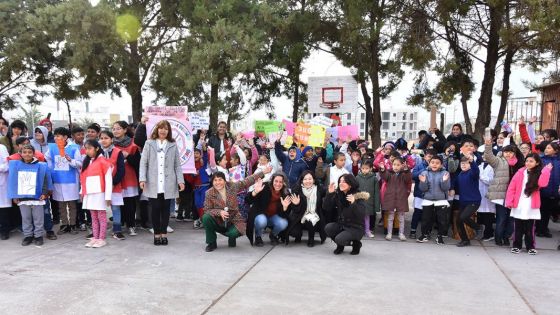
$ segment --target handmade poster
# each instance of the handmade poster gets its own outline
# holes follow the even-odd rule
[[[324,116],[319,115],[312,118],[309,123],[312,125],[322,126],[326,128],[328,128],[332,126],[333,120],[329,118]]]
[[[282,123],[277,121],[272,121],[268,120],[264,121],[262,120],[260,121],[255,121],[255,132],[258,133],[263,133],[267,135],[271,133],[282,131]]]
[[[210,121],[208,116],[201,113],[194,112],[192,113],[188,113],[189,120],[193,131],[200,130],[208,130],[209,128]]]
[[[308,124],[300,123],[299,122],[295,129],[294,138],[294,142],[300,145],[308,146],[309,137],[311,133],[310,127],[312,127]]]
[[[192,128],[187,116],[187,106],[150,106],[145,109],[145,113],[149,118],[146,124],[147,137],[149,138],[155,125],[162,120],[167,120],[171,126],[172,135],[177,144],[182,168],[184,174],[196,174],[196,169],[194,164],[193,145],[194,147],[193,139]]]
[[[297,123],[292,122],[285,119],[283,119],[282,123],[284,124],[285,128],[284,128],[287,133],[289,136],[293,136],[294,134]]]
[[[310,135],[308,139],[308,145],[314,147],[324,147],[325,137],[325,127],[321,126],[311,125],[310,128]]]
[[[70,165],[69,161],[65,158],[65,156],[56,155],[55,157],[54,155],[54,170],[59,171],[69,171],[70,169]]]
[[[253,139],[255,136],[255,132],[252,130],[246,130],[248,131],[243,131],[242,134],[243,138],[248,139]]]
[[[287,136],[285,140],[284,144],[283,144],[286,149],[289,149],[293,144],[294,143],[293,138],[292,136]]]
[[[329,141],[335,143],[337,142],[338,136],[338,127],[331,127],[326,129],[326,133],[329,138]]]
[[[344,140],[348,138],[350,135],[353,140],[357,140],[359,138],[359,134],[358,127],[355,125],[351,125],[347,126],[339,126],[338,129],[338,138]]]
[[[31,171],[18,171],[18,189],[17,193],[21,196],[29,195],[33,195],[36,193],[37,185],[37,172]]]

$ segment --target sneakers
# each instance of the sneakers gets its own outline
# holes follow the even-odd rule
[[[470,241],[462,241],[460,242],[455,246],[460,247],[464,247],[472,245],[470,243]]]
[[[57,238],[56,233],[55,235],[54,231],[47,231],[46,235],[47,239],[52,240],[56,240]]]
[[[370,238],[374,238],[376,236],[372,233],[370,232],[372,231],[367,231],[365,234],[366,237]]]
[[[184,217],[182,215],[178,215],[175,220],[177,222],[184,222]]]
[[[402,233],[399,233],[399,240],[401,241],[405,241],[407,240],[406,236]]]
[[[511,253],[515,254],[519,254],[521,250],[518,248],[512,248],[511,251]]]
[[[263,247],[264,245],[264,241],[263,243],[262,237],[258,236],[255,239],[255,246],[258,247]]]
[[[274,235],[271,232],[269,235],[270,241],[272,246],[275,246],[279,244],[279,242],[278,237]]]
[[[69,233],[72,235],[77,235],[79,233],[77,227],[75,226],[70,226],[69,229]]]
[[[8,240],[9,238],[9,233],[0,233],[0,240]]]
[[[94,239],[92,239],[87,243],[86,242],[85,247],[88,248],[92,248],[92,246],[98,241]]]
[[[444,245],[443,237],[442,235],[438,235],[435,241],[436,244],[439,245]]]
[[[86,238],[86,239],[91,240],[93,239],[93,234],[91,233],[87,235]]]
[[[118,240],[124,240],[125,238],[125,236],[120,232],[115,232],[117,233],[113,233],[112,237]]]
[[[392,239],[392,234],[388,233],[385,237],[385,238],[387,241],[391,241]]]
[[[70,231],[70,227],[65,225],[61,225],[59,231],[57,233],[58,235],[62,235],[68,233]]]
[[[80,224],[80,230],[82,231],[86,231],[87,229],[86,225],[87,224],[84,223]]]
[[[486,242],[493,241],[495,239],[494,236],[489,236],[491,237],[483,238],[482,241]]]
[[[535,255],[537,254],[537,250],[535,249],[530,249],[529,251],[528,249],[528,254],[531,255]]]
[[[169,226],[167,226],[167,233],[173,233],[174,231],[174,229],[173,229]]]
[[[137,235],[135,227],[130,227],[129,230],[129,235],[131,236],[135,236]],[[153,234],[153,230],[152,228],[152,232]]]
[[[37,246],[42,246],[44,244],[43,237],[38,237],[34,239],[34,244]]]
[[[154,234],[154,229],[153,228],[149,228],[148,231],[152,234]]]
[[[232,247],[236,247],[236,238],[232,237],[233,238],[228,238],[228,246],[234,248]]]
[[[193,225],[194,229],[201,229],[203,226],[202,221],[199,219],[198,219],[194,221]]]
[[[428,242],[428,239],[426,235],[421,235],[417,240],[417,242],[421,243],[425,243]]]
[[[478,240],[482,240],[484,237],[485,225],[480,225],[478,231],[477,229],[475,239]]]
[[[193,215],[190,211],[190,213],[184,217],[184,221],[187,222],[193,222],[194,220]]]
[[[34,240],[33,237],[25,237],[22,242],[22,246],[26,246],[30,245],[33,241]]]
[[[99,239],[101,240],[97,240],[92,246],[92,248],[99,248],[103,247],[107,245],[107,242],[105,240]]]
[[[409,235],[410,240],[411,239],[415,239],[417,238],[416,231],[411,231]]]

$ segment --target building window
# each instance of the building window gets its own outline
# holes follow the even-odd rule
[[[360,118],[361,116],[361,120],[365,120],[365,113],[361,113]]]
[[[347,119],[350,120],[351,119],[351,115],[349,112],[347,115]]]
[[[383,122],[382,125],[382,129],[386,129],[385,130],[389,129],[389,122]]]
[[[361,132],[360,135],[363,139],[364,136],[364,132]]]
[[[405,130],[406,130],[406,123],[402,123],[402,128],[400,129]]]
[[[390,118],[390,113],[388,112],[382,112],[382,120],[389,120]]]
[[[414,115],[415,114],[411,113],[410,113],[409,117],[410,115],[410,120],[414,120]]]
[[[413,130],[414,130],[414,124],[412,123],[409,124],[410,128],[408,129]]]
[[[393,113],[393,117],[395,118],[396,117],[396,113]]]
[[[387,139],[388,137],[388,132],[384,132],[384,138]]]
[[[363,123],[360,123],[360,128],[361,130],[365,129],[365,123],[361,122]]]
[[[347,124],[345,125],[350,126],[351,124],[351,122],[347,122]]]
[[[414,133],[410,132],[412,133],[409,133],[409,139],[414,139]]]
[[[392,132],[392,137],[395,137],[395,132]]]
[[[391,124],[394,126],[392,127],[396,127],[396,123]]]
[[[403,116],[402,120],[406,120],[406,115],[407,117],[406,113],[403,113],[403,114],[402,118]]]

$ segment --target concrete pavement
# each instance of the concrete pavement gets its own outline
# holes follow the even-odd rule
[[[109,246],[99,249],[85,249],[85,231],[76,236],[65,235],[54,241],[46,241],[43,247],[22,247],[20,234],[13,233],[10,240],[0,242],[0,308],[4,314],[265,314],[395,314],[408,313],[433,314],[559,314],[558,293],[560,252],[555,250],[560,234],[560,225],[551,223],[554,239],[537,239],[539,255],[511,254],[509,249],[475,241],[470,248],[456,248],[454,240],[445,239],[447,245],[439,246],[433,243],[419,244],[413,241],[385,241],[379,231],[374,240],[365,240],[360,256],[349,256],[349,248],[340,256],[333,256],[334,244],[329,241],[310,249],[304,243],[252,249],[245,237],[238,239],[238,248],[227,248],[227,240],[220,236],[217,250],[212,253],[204,252],[204,232],[191,229],[193,224],[171,222],[176,232],[170,235],[170,245],[166,247],[153,247],[151,234],[144,231],[123,241],[109,239]]]

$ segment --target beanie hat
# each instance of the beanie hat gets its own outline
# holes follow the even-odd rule
[[[45,118],[39,121],[39,125],[44,126],[44,124],[48,123],[51,124],[52,127],[52,123],[50,119],[49,118]]]
[[[396,148],[395,147],[395,143],[391,141],[388,141],[384,143],[382,147],[385,148],[390,147],[392,149]]]
[[[302,155],[305,156],[308,151],[313,150],[313,147],[309,146],[306,146],[302,151]]]

